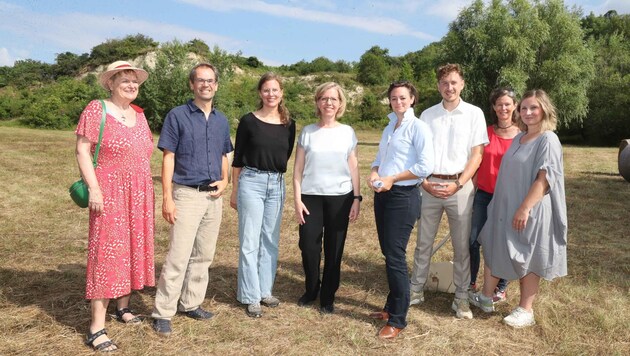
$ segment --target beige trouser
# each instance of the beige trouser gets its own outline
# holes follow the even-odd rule
[[[168,252],[159,278],[152,317],[159,319],[169,319],[179,311],[192,311],[201,305],[205,297],[209,277],[208,270],[214,258],[216,244],[222,217],[222,198],[211,198],[208,192],[201,192],[185,186],[174,184],[173,196],[176,208],[176,219],[170,230],[170,239]]]
[[[455,293],[455,298],[467,298],[467,291],[470,280],[470,269],[469,240],[471,228],[472,208],[474,196],[474,187],[470,179],[458,192],[446,199],[436,198],[421,188],[422,196],[421,216],[419,222],[418,236],[414,256],[413,271],[410,279],[411,285],[411,290],[417,292],[423,289],[428,276],[433,245],[439,226],[444,210],[447,215],[454,253],[453,264],[453,281],[456,288]],[[451,182],[453,181],[431,178],[431,182]]]

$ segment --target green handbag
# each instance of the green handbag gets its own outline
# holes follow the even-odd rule
[[[89,201],[89,193],[88,188],[86,184],[82,178],[75,182],[70,186],[69,190],[70,196],[77,205],[82,208],[87,208]],[[93,161],[93,167],[96,168],[97,166],[97,160],[103,134],[106,118],[106,107],[104,101],[100,100],[103,108],[98,141],[95,151]]]

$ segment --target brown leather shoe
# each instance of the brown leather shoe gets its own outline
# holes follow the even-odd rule
[[[396,338],[403,329],[401,328],[394,327],[389,325],[386,325],[379,331],[378,336],[379,338],[384,339],[392,339]]]
[[[384,320],[388,320],[389,318],[389,313],[385,311],[380,311],[378,312],[370,313],[369,316],[370,318]]]

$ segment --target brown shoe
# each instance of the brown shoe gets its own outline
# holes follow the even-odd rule
[[[378,336],[379,338],[384,339],[392,339],[396,338],[403,329],[401,328],[394,327],[389,325],[386,325],[379,331]]]
[[[372,313],[369,314],[369,317],[374,319],[387,320],[389,319],[389,313],[383,310],[383,311],[376,312]]]

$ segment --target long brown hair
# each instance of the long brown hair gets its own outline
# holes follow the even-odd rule
[[[262,90],[262,86],[267,82],[273,80],[277,81],[282,91],[284,89],[283,82],[282,78],[277,74],[273,72],[268,72],[263,74],[260,79],[258,83],[257,89],[259,92]],[[290,122],[289,112],[284,103],[284,94],[278,106],[278,110],[280,115],[281,122],[284,126],[288,126]],[[261,97],[260,99],[258,109],[261,109],[263,106],[263,101]]]

